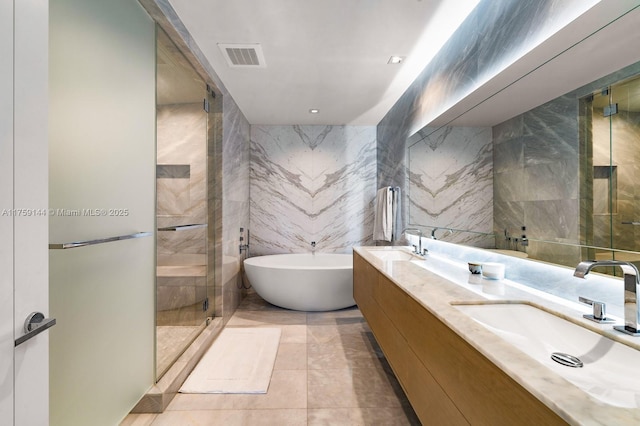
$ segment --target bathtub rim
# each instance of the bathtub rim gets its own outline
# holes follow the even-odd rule
[[[242,263],[252,266],[271,269],[299,269],[303,270],[326,269],[331,269],[340,270],[353,268],[353,253],[282,253],[278,254],[273,254],[253,256],[246,259]],[[298,264],[279,264],[277,265],[266,263],[270,260],[277,257],[279,258],[288,257],[312,258],[312,256],[326,257],[327,258],[333,257],[343,259],[349,258],[351,260],[348,263],[336,265],[320,265]]]

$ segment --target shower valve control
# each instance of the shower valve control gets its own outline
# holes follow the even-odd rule
[[[239,244],[239,253],[242,254],[244,250],[245,252],[246,250],[247,257],[249,254],[249,231],[247,228],[247,241],[245,244],[244,231],[245,231],[244,227],[240,227]]]

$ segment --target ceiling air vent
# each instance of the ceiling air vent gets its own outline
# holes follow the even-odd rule
[[[265,67],[266,65],[260,44],[217,44],[230,67],[252,67],[254,68]]]

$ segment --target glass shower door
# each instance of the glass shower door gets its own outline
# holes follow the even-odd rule
[[[157,263],[156,290],[156,380],[160,378],[195,339],[206,325],[208,315],[212,315],[209,310],[208,285],[208,202],[207,128],[208,118],[203,101],[206,97],[206,85],[187,60],[164,32],[158,28],[157,37],[157,158],[156,175]]]
[[[592,164],[588,164],[588,173],[592,174],[592,192],[589,194],[592,224],[586,232],[586,244],[594,247],[593,251],[596,259],[612,259],[639,262],[635,253],[627,253],[640,251],[640,189],[637,184],[640,178],[640,150],[637,145],[640,140],[640,77],[635,77],[603,89],[587,98],[586,116],[590,125],[587,132],[588,138],[587,146],[592,150]]]
[[[596,249],[596,259],[611,259],[611,254],[606,248],[613,247],[612,221],[617,212],[617,186],[618,170],[612,156],[611,121],[611,114],[609,107],[611,100],[611,88],[608,87],[593,95],[590,112],[591,116],[592,162],[592,240],[586,244],[605,249]]]
[[[617,209],[611,214],[611,247],[619,250],[640,252],[640,189],[638,184],[640,177],[640,76],[610,86],[610,101],[604,112],[609,114],[611,149],[611,165],[616,171],[617,179],[615,189]],[[616,259],[636,262],[640,261],[637,254],[621,252],[616,252]]]

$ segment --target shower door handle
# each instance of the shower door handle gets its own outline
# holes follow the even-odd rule
[[[25,334],[15,340],[14,346],[16,347],[21,344],[34,337],[44,331],[50,328],[56,324],[56,318],[45,318],[43,314],[39,312],[33,312],[27,316],[27,319],[25,320],[24,329]]]

